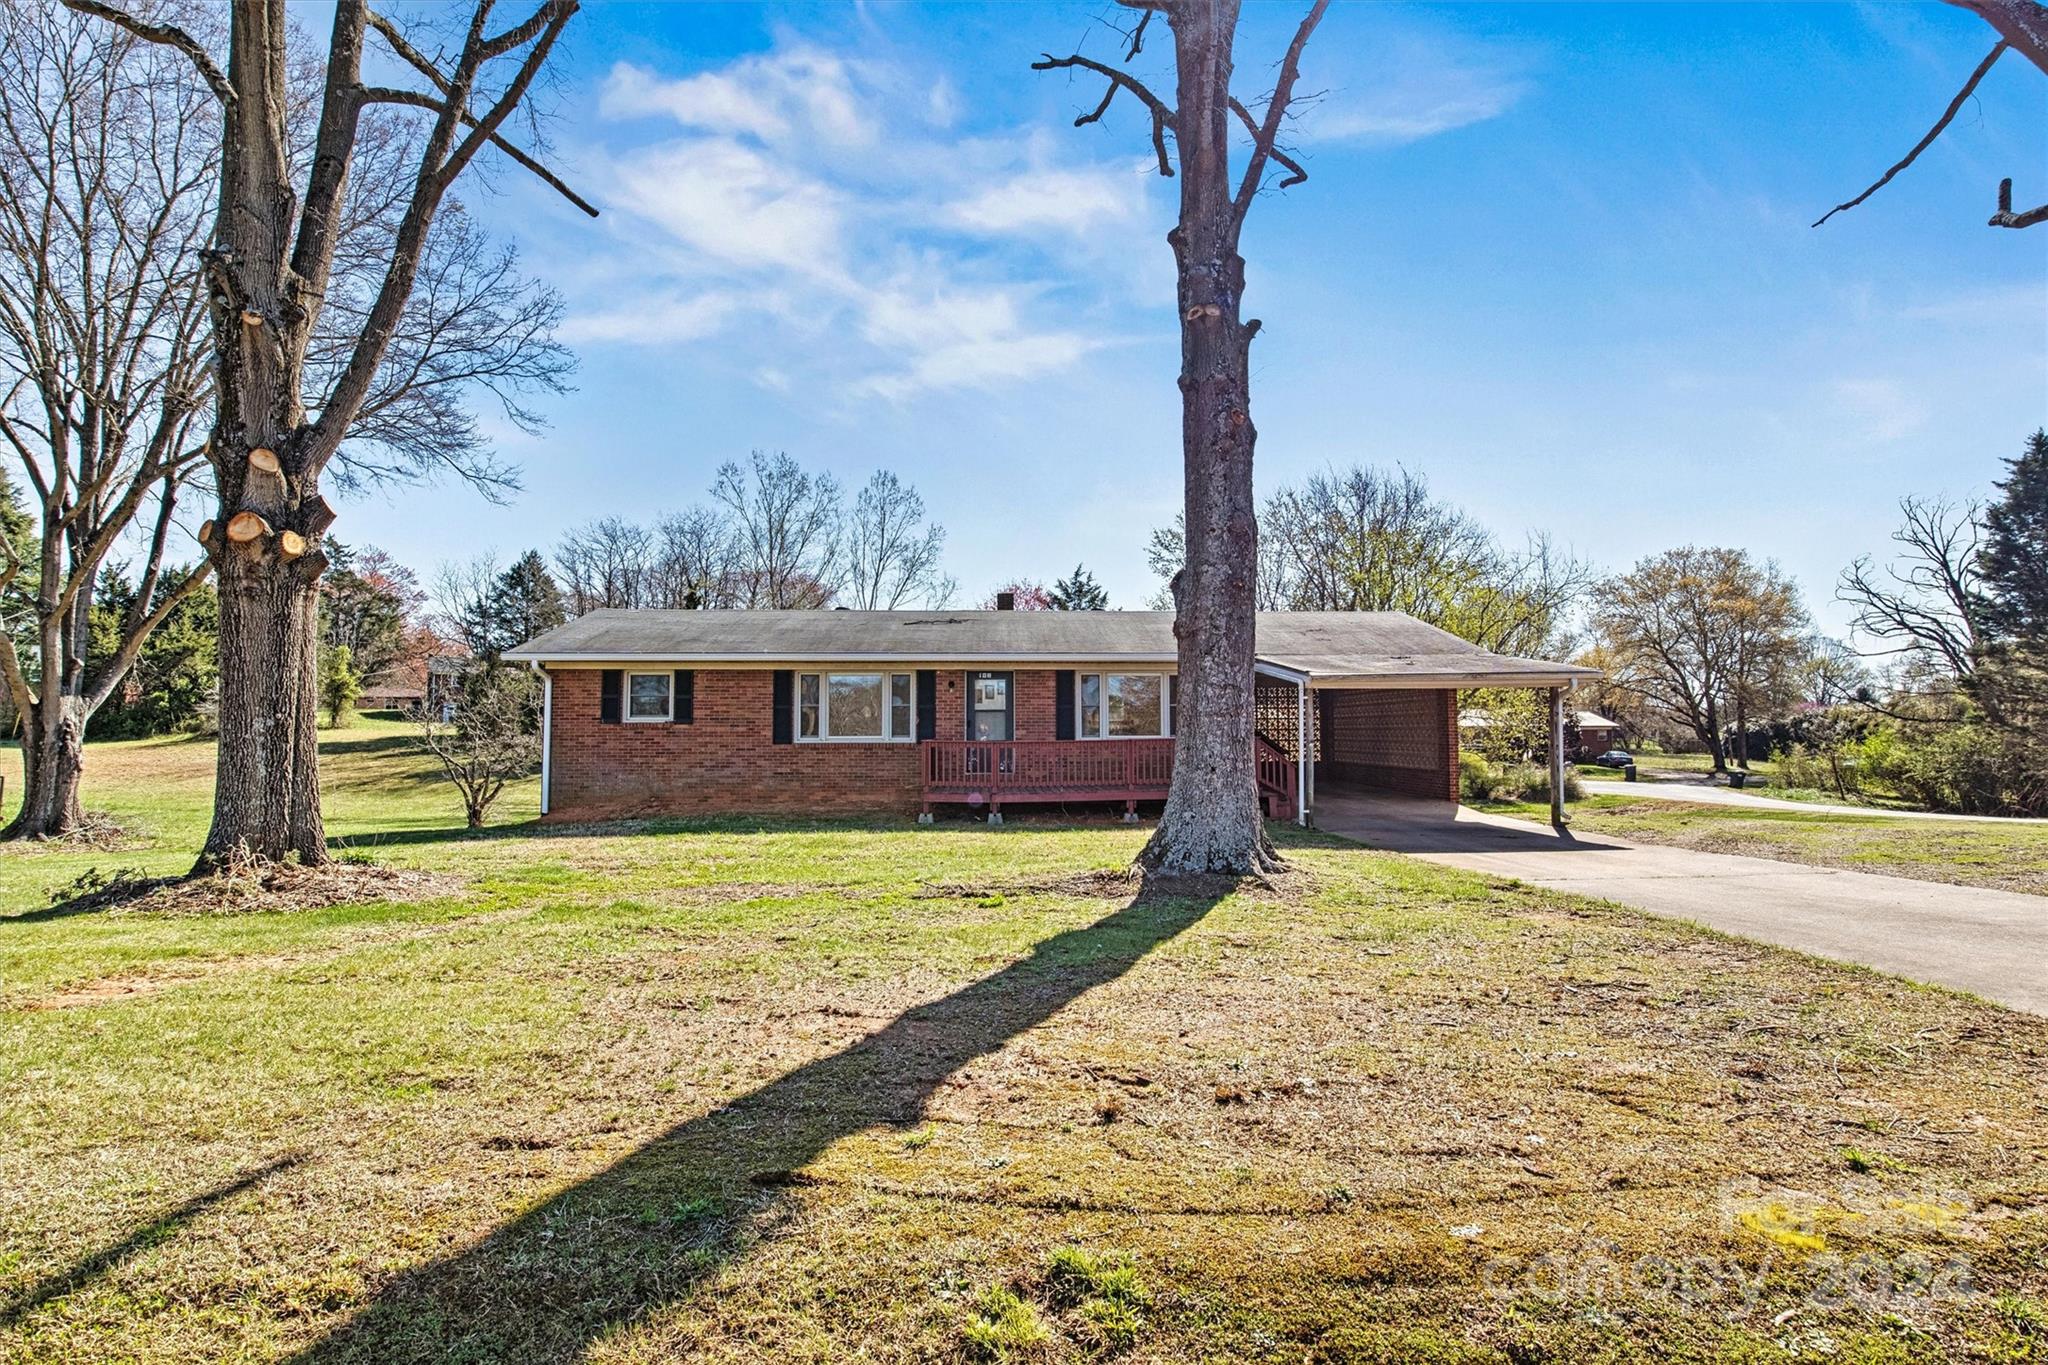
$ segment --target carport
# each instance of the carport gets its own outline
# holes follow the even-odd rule
[[[1258,624],[1255,690],[1259,732],[1296,762],[1300,786],[1298,810],[1313,811],[1317,789],[1383,791],[1454,802],[1459,798],[1458,692],[1477,688],[1533,688],[1549,693],[1553,822],[1563,823],[1564,707],[1569,691],[1602,675],[1586,666],[1497,654],[1398,613],[1261,613]]]

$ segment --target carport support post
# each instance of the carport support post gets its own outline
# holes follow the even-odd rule
[[[1305,678],[1297,682],[1297,724],[1296,773],[1297,787],[1297,823],[1305,828],[1308,824],[1308,774],[1312,761],[1309,749],[1308,732],[1308,689]]]
[[[1549,779],[1551,808],[1551,820],[1554,826],[1561,828],[1565,825],[1565,767],[1564,744],[1565,735],[1563,702],[1564,692],[1563,688],[1554,687],[1549,690],[1550,716]]]

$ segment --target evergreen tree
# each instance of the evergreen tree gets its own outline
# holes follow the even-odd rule
[[[2005,809],[2034,814],[2048,808],[2048,431],[2036,430],[2019,456],[2008,461],[2008,476],[1999,486],[2002,497],[1984,512],[1985,534],[1979,560],[1986,598],[1984,635],[1967,688],[1996,739],[1999,803]]]
[[[360,553],[339,542],[330,542],[328,570],[320,584],[321,646],[327,650],[347,646],[356,669],[366,676],[375,676],[404,660],[409,615],[417,607],[419,591],[396,576],[411,577],[375,548]]]
[[[1988,623],[1997,635],[2038,639],[2048,636],[2048,430],[2038,430],[2029,437],[2021,455],[2008,461],[2008,477],[1998,486],[2003,496],[1988,508],[1984,517],[1985,536],[1980,561],[1988,602]]]
[[[13,578],[0,594],[0,630],[13,635],[18,656],[26,660],[34,655],[36,640],[35,596],[39,580],[38,541],[35,520],[25,508],[16,483],[5,468],[0,468],[0,575],[13,568]],[[11,700],[0,694],[0,710],[6,711],[6,734],[14,731]]]
[[[218,681],[218,597],[209,581],[183,595],[145,641],[123,684],[95,717],[95,732],[106,738],[134,738],[204,729]],[[124,636],[123,623],[133,612],[137,587],[124,576],[111,570],[104,574],[90,613],[89,667],[97,669],[118,649]],[[171,569],[157,587],[152,608],[163,604],[181,590],[192,569]]]
[[[539,551],[529,550],[499,576],[492,595],[474,604],[477,620],[464,623],[464,632],[479,655],[493,662],[505,651],[567,621],[563,596]]]
[[[1098,581],[1078,563],[1072,574],[1067,578],[1056,581],[1049,595],[1051,607],[1056,610],[1077,611],[1102,611],[1108,607],[1107,594]]]
[[[341,727],[351,717],[355,703],[362,690],[363,676],[354,668],[350,646],[342,643],[324,652],[319,687],[321,703],[327,709],[330,727]]]

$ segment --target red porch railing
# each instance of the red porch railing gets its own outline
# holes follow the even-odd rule
[[[999,811],[1005,803],[1123,801],[1129,809],[1138,801],[1165,800],[1172,781],[1174,740],[1165,738],[1058,741],[924,741],[922,747],[924,803],[967,803]],[[1293,764],[1263,737],[1254,740],[1260,790],[1274,816],[1291,815],[1294,795]]]

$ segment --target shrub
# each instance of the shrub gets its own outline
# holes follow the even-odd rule
[[[1795,742],[1788,746],[1779,757],[1777,768],[1778,785],[1790,788],[1825,790],[1836,790],[1835,772],[1823,756],[1805,744]]]
[[[1476,754],[1462,753],[1460,757],[1460,798],[1469,802],[1547,802],[1550,798],[1549,774],[1545,767],[1530,763],[1494,764]],[[1576,770],[1566,767],[1564,792],[1567,800],[1578,800],[1583,794],[1583,788]]]
[[[1874,731],[1859,745],[1862,768],[1870,777],[1891,787],[1910,802],[1932,809],[1976,813],[1999,813],[2024,804],[2021,794],[2030,781],[2005,738],[1985,725],[1967,721],[1903,724]]]

